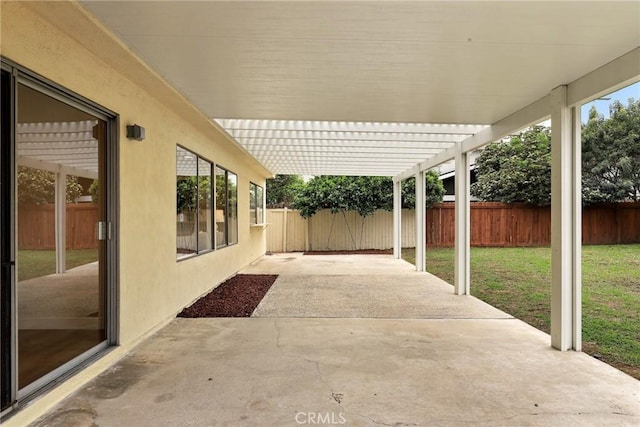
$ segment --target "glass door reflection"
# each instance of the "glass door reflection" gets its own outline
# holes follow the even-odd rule
[[[105,218],[105,196],[100,184],[104,171],[104,146],[106,142],[106,123],[99,119],[24,85],[18,85],[17,127],[16,132],[17,170],[17,312],[18,316],[17,341],[18,388],[22,390],[68,362],[106,340],[105,327],[104,242],[97,240],[96,225]]]

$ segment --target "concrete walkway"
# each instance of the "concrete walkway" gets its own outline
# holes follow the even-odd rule
[[[267,256],[241,272],[249,274],[279,274],[279,277],[254,313],[253,317],[318,318],[379,318],[436,319],[465,319],[512,318],[505,313],[473,297],[454,295],[452,286],[429,273],[417,274],[413,265],[389,256],[371,255],[351,255],[347,256],[329,255],[304,256],[300,253],[290,254],[279,254]]]
[[[551,350],[547,335],[471,297],[454,297],[452,288],[431,275],[413,272],[409,264],[383,256],[305,256],[288,254],[269,256],[242,272],[282,274],[254,314],[259,317],[239,319],[178,319],[138,347],[134,352],[63,403],[35,424],[39,426],[293,426],[300,425],[393,426],[559,426],[572,425],[615,426],[640,424],[640,382],[584,354]]]

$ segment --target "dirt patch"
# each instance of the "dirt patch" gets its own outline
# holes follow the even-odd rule
[[[250,317],[253,312],[277,278],[277,275],[267,275],[239,274],[224,282],[190,306],[182,310],[177,317],[191,318],[210,317]]]
[[[598,347],[596,344],[588,342],[583,342],[583,346],[582,351],[587,354],[603,362],[608,364],[629,375],[639,380],[640,380],[640,367],[631,365],[626,363],[615,360],[605,355],[601,355],[598,351]]]
[[[392,249],[381,250],[375,249],[367,249],[365,250],[357,250],[349,251],[345,250],[341,251],[312,251],[304,252],[303,255],[351,255],[360,254],[383,255],[389,255],[394,253]]]

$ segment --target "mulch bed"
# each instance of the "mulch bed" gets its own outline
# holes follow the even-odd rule
[[[250,317],[253,312],[277,278],[277,275],[238,274],[224,282],[190,306],[182,310],[177,317],[190,318],[217,317]]]
[[[312,251],[304,252],[303,255],[343,255],[366,254],[376,255],[389,254],[393,254],[393,250],[389,249],[386,250],[369,249],[363,250],[345,251],[347,250],[339,251]]]

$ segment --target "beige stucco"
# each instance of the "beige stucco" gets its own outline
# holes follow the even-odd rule
[[[39,415],[59,399],[112,363],[144,337],[173,318],[180,309],[264,253],[266,246],[266,232],[261,228],[249,227],[249,181],[263,185],[269,173],[213,125],[210,121],[146,66],[77,4],[68,2],[29,3],[25,2],[1,2],[1,55],[117,113],[120,121],[119,224],[120,263],[119,268],[119,336],[121,346],[102,359],[10,419],[6,425],[20,425]],[[176,143],[236,173],[238,177],[238,202],[239,244],[176,263],[176,196],[175,191]],[[135,123],[146,127],[146,139],[141,142],[126,140],[125,126]]]

